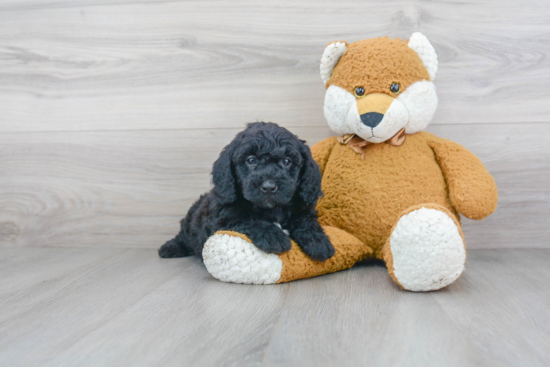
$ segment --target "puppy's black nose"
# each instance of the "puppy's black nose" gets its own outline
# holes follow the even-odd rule
[[[270,180],[266,180],[261,186],[261,190],[265,193],[272,194],[276,192],[278,188],[276,184],[272,181]]]
[[[382,120],[384,116],[383,114],[375,112],[371,112],[363,114],[360,117],[363,124],[372,128],[376,127]]]

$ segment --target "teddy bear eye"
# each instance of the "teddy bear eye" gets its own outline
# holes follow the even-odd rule
[[[365,91],[363,87],[357,87],[355,90],[355,95],[356,97],[360,97],[364,96],[365,92]]]
[[[397,83],[393,83],[390,87],[390,91],[395,94],[398,94],[400,90],[400,85]]]

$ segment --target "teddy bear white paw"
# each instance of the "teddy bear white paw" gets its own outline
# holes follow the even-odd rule
[[[216,233],[209,238],[206,242],[203,249],[203,258],[205,266],[210,274],[221,281],[228,282],[250,284],[274,284],[280,279],[283,265],[279,257],[275,254],[269,254],[262,251],[257,248],[251,243],[242,238],[222,233]]]
[[[390,240],[390,246],[393,259],[394,275],[398,281],[405,289],[413,291],[428,291],[440,289],[452,283],[460,276],[464,269],[466,254],[463,240],[455,223],[448,215],[440,210],[423,208],[413,211],[401,217],[392,233]]]

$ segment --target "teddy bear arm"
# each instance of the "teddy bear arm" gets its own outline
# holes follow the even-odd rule
[[[434,136],[432,141],[428,142],[433,150],[448,184],[450,199],[454,207],[462,214],[468,218],[478,220],[482,219],[493,213],[496,208],[498,199],[498,191],[494,179],[481,162],[475,155],[457,143],[443,139]]]
[[[323,175],[326,164],[331,153],[333,148],[337,142],[337,139],[334,137],[330,137],[315,144],[311,149],[312,156],[313,158],[319,166]]]

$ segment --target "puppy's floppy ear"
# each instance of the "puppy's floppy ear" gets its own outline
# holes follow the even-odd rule
[[[322,194],[321,187],[321,183],[322,175],[319,167],[312,157],[310,150],[306,145],[304,141],[300,140],[300,152],[304,161],[302,168],[299,186],[297,191],[301,198],[308,204],[314,204]]]
[[[233,166],[232,159],[235,148],[235,143],[233,141],[223,149],[219,157],[215,162],[213,166],[212,177],[212,181],[214,185],[213,192],[221,204],[229,204],[235,202],[237,199],[237,190],[236,185],[237,185],[233,171]]]

